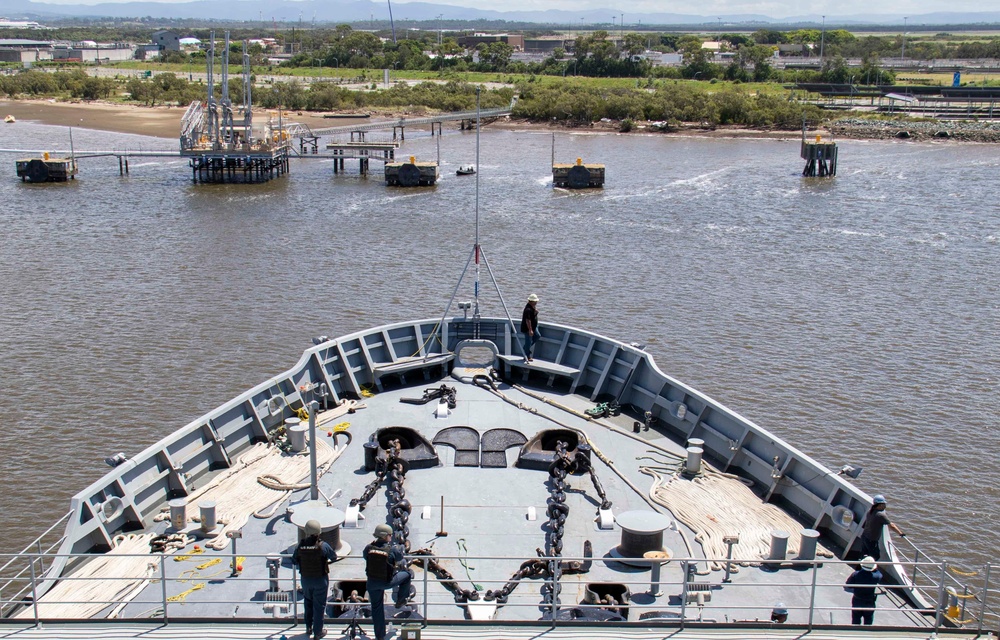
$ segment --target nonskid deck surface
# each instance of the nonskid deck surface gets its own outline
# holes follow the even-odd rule
[[[333,506],[343,511],[376,476],[365,469],[364,443],[380,429],[397,426],[413,429],[429,442],[444,429],[457,426],[471,427],[481,435],[492,429],[513,429],[529,440],[543,430],[568,427],[585,431],[593,446],[612,462],[624,479],[595,456],[593,465],[616,514],[653,510],[645,499],[653,479],[639,471],[640,465],[663,464],[664,454],[649,447],[654,444],[680,457],[684,447],[654,429],[633,432],[633,418],[623,415],[602,420],[620,433],[575,414],[595,405],[589,399],[543,387],[526,390],[499,385],[509,403],[488,390],[449,378],[386,391],[364,400],[366,407],[325,424],[319,435],[330,445],[345,444],[344,436],[332,437],[333,423],[349,422],[350,442],[318,483],[322,494],[334,497]],[[481,594],[500,588],[524,562],[545,548],[550,480],[547,471],[514,467],[519,447],[506,450],[507,467],[455,466],[457,452],[450,446],[436,446],[440,466],[410,470],[405,477],[406,498],[413,506],[409,524],[410,550],[429,549],[462,587]],[[123,619],[161,616],[164,594],[168,599],[169,619],[257,619],[302,617],[301,596],[292,597],[292,568],[286,559],[279,570],[280,590],[290,595],[285,603],[268,595],[267,554],[289,554],[297,541],[297,528],[284,517],[285,507],[308,500],[308,490],[298,490],[267,519],[250,518],[237,542],[236,554],[246,557],[240,577],[230,579],[232,548],[191,555],[189,547],[166,560],[167,590],[155,579],[119,614]],[[676,561],[663,565],[660,596],[652,595],[649,569],[624,565],[609,555],[622,539],[621,527],[600,531],[595,520],[600,501],[588,474],[570,476],[566,503],[570,508],[565,530],[563,558],[581,558],[587,540],[592,544],[594,560],[588,572],[561,576],[560,608],[572,608],[584,600],[588,585],[624,585],[630,592],[628,619],[636,622],[642,613],[659,612],[664,622],[676,625],[682,613],[683,564]],[[723,571],[708,571],[706,562],[699,562],[692,582],[702,585],[709,596],[702,609],[694,601],[683,608],[684,620],[714,622],[768,620],[771,608],[779,602],[790,608],[789,623],[808,622],[813,572],[809,568],[770,570],[760,566],[735,567],[731,584],[722,585]],[[471,615],[435,577],[415,568],[415,602],[400,615],[459,622],[482,613],[495,621],[537,621],[552,613],[542,593],[543,578],[526,581],[513,590],[506,604],[494,611],[481,597]],[[346,590],[364,585],[364,567],[359,555],[376,524],[389,521],[385,484],[368,504],[358,528],[341,528],[340,537],[350,551],[331,568],[331,583]],[[819,564],[813,624],[848,624],[850,597],[841,588],[852,567],[831,560]],[[934,622],[910,610],[890,593],[880,597],[877,624],[924,628]],[[668,514],[677,526],[664,532],[663,544],[676,558],[705,557],[692,532]],[[418,406],[400,402],[400,398],[419,398],[425,388],[455,386],[457,403],[448,418],[435,417],[436,402]],[[340,615],[347,610],[333,606],[331,614]],[[557,404],[543,402],[540,393]]]
[[[880,640],[957,640],[988,639],[996,636],[968,631],[947,630],[936,634],[930,629],[815,628],[810,631],[798,626],[765,625],[759,628],[689,627],[683,629],[667,628],[620,627],[596,628],[592,626],[569,628],[521,628],[486,626],[451,627],[431,624],[421,630],[420,640],[593,640],[609,638],[621,640],[865,640],[876,637]],[[173,623],[165,625],[158,623],[131,623],[113,624],[96,622],[84,624],[46,624],[40,627],[0,624],[0,639],[23,640],[187,640],[194,638],[209,640],[302,640],[307,639],[302,625],[293,626],[288,623]],[[345,637],[338,620],[328,626],[330,640]],[[370,625],[364,624],[365,639],[374,638]],[[401,637],[398,631],[393,639]]]

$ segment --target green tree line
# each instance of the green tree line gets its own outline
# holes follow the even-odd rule
[[[546,84],[522,80],[517,86],[483,90],[479,99],[483,109],[508,105],[516,92],[520,97],[512,115],[533,121],[587,124],[606,118],[623,121],[648,120],[676,124],[683,122],[789,129],[798,128],[804,117],[812,122],[823,120],[823,114],[817,107],[795,101],[788,95],[761,94],[739,85],[719,85],[719,90],[707,91],[701,85],[672,81],[648,81],[633,87],[601,88],[572,79]],[[476,102],[476,86],[463,82],[398,84],[381,91],[354,91],[332,83],[318,82],[308,86],[293,81],[276,83],[253,89],[253,104],[258,108],[320,111],[415,107],[444,111],[474,110]],[[147,105],[174,103],[183,106],[193,101],[206,99],[207,92],[204,84],[189,81],[172,73],[164,73],[148,79],[136,78],[121,80],[88,77],[80,71],[51,73],[29,71],[10,76],[0,76],[0,92],[9,97],[68,96],[83,99],[106,99],[119,96],[126,100]],[[239,80],[230,80],[230,95],[241,96],[242,91]],[[221,87],[217,87],[215,94],[221,95]]]
[[[0,75],[0,94],[10,97],[26,96],[35,97],[62,95],[85,100],[110,99],[118,90],[120,84],[113,79],[90,77],[81,70],[50,73],[36,71],[29,71],[11,75]]]

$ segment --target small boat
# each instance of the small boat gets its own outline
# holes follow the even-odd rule
[[[460,165],[456,172],[456,175],[472,175],[476,173],[476,169],[474,165]]]
[[[15,123],[16,121],[15,117],[12,115],[7,115],[4,119],[5,124],[6,123]]]

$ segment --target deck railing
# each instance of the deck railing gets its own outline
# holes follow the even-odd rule
[[[22,585],[19,590],[16,585],[30,574],[36,578],[43,577],[52,565],[51,561],[47,568],[44,560],[49,559],[65,540],[65,536],[61,533],[65,528],[65,523],[74,512],[70,511],[57,520],[44,532],[22,550],[20,554],[13,554],[8,556],[0,555],[0,602],[0,618],[5,617],[28,592],[35,588],[35,578],[27,585]],[[56,534],[57,529],[61,534]]]
[[[849,562],[834,560],[782,562],[780,571],[792,571],[797,580],[780,579],[779,573],[771,573],[769,579],[721,582],[722,573],[700,581],[688,569],[706,563],[704,558],[682,558],[670,560],[674,568],[660,572],[640,569],[649,559],[624,559],[632,570],[614,574],[612,584],[626,587],[633,597],[614,603],[574,604],[566,598],[568,585],[587,584],[587,575],[569,577],[561,575],[559,564],[568,561],[596,561],[592,558],[562,556],[551,561],[550,577],[513,580],[517,585],[501,608],[525,608],[537,611],[515,616],[521,622],[540,617],[539,624],[555,627],[569,620],[601,620],[589,612],[612,610],[643,625],[681,627],[706,623],[743,625],[771,624],[774,603],[781,597],[788,614],[787,625],[808,629],[845,625],[851,597],[840,593],[843,580],[831,582],[820,568]],[[0,603],[6,619],[17,613],[27,624],[54,621],[41,611],[47,605],[104,604],[101,614],[90,619],[103,621],[112,610],[121,620],[162,622],[211,617],[199,603],[228,610],[227,605],[248,605],[247,599],[226,600],[223,595],[256,592],[250,603],[261,607],[259,616],[249,611],[238,620],[302,620],[297,572],[292,570],[289,555],[245,554],[241,563],[254,571],[233,571],[236,558],[225,554],[203,554],[195,557],[203,562],[219,559],[211,576],[195,576],[187,563],[178,564],[176,555],[152,554],[122,557],[148,558],[155,569],[144,588],[131,600],[93,599],[55,601],[33,597],[49,579],[37,568],[49,564],[100,557],[96,555],[73,556],[26,551],[20,554],[0,554],[3,568],[23,562],[26,568],[4,583],[5,593]],[[938,594],[934,608],[914,608],[905,603],[901,588],[887,584],[877,587],[883,595],[882,608],[876,610],[876,626],[934,629],[958,628],[995,633],[1000,622],[995,581],[999,567],[991,564],[976,572],[957,572],[947,564],[926,561],[900,562],[916,575],[939,579],[924,586]],[[452,594],[432,584],[439,581],[428,572],[414,568],[417,597],[411,607],[417,622],[461,622],[464,616],[440,616],[441,609],[458,607]],[[364,580],[364,562],[357,554],[337,560],[330,585]],[[449,567],[470,566],[483,562],[507,561],[513,569],[529,558],[463,555],[435,557]],[[459,582],[472,582],[482,596],[510,581],[508,575],[482,576],[457,576]],[[755,594],[744,597],[697,598],[698,593],[737,594],[745,590]],[[328,602],[339,615],[350,611],[356,604],[332,601]],[[281,559],[276,579],[267,574],[267,562]],[[105,582],[135,581],[134,577],[108,577]],[[57,580],[69,582],[90,580],[70,575]],[[482,598],[471,606],[497,605]],[[279,607],[278,612],[265,613],[265,607]],[[595,584],[609,584],[606,574]],[[337,577],[349,572],[359,579]],[[905,614],[907,622],[902,624],[898,612]],[[119,591],[110,583],[106,592]]]

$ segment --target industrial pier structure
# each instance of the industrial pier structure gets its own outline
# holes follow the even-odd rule
[[[584,164],[581,158],[577,158],[575,164],[552,163],[553,186],[556,187],[573,189],[600,188],[604,186],[605,178],[605,164]]]
[[[807,162],[803,170],[802,177],[832,177],[836,176],[838,151],[836,142],[830,141],[823,142],[821,134],[816,134],[814,142],[806,140],[806,124],[803,122],[800,156]]]
[[[252,127],[252,82],[247,42],[243,42],[243,92],[242,117],[238,125],[234,117],[234,108],[229,95],[229,60],[230,44],[229,31],[225,35],[225,47],[222,53],[221,96],[217,101],[214,94],[215,34],[213,30],[207,58],[207,101],[191,103],[183,118],[180,139],[180,155],[188,157],[194,181],[214,183],[252,183],[265,182],[288,172],[291,149],[290,137],[279,117],[277,124],[269,119],[262,136],[255,136]]]
[[[393,162],[385,164],[385,179],[387,185],[392,186],[412,187],[421,186],[430,186],[435,185],[439,176],[438,162],[424,161],[417,161],[414,156],[410,156],[408,162]]]
[[[584,164],[581,158],[576,158],[575,164],[556,163],[555,158],[556,153],[555,146],[555,134],[552,133],[552,156],[551,163],[552,169],[553,187],[573,189],[603,188],[605,181],[605,164]]]
[[[52,158],[46,152],[42,158],[24,158],[16,160],[16,174],[24,181],[35,183],[54,182],[62,182],[75,179],[78,169],[76,158]]]

